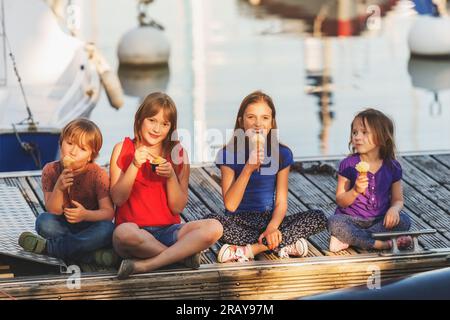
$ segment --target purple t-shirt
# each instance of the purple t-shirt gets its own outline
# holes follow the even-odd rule
[[[391,204],[391,192],[392,184],[402,179],[402,169],[400,163],[395,160],[389,162],[385,160],[379,170],[374,174],[368,171],[367,175],[369,182],[365,194],[359,194],[354,202],[347,208],[337,207],[335,214],[347,214],[352,216],[356,216],[364,218],[373,218],[385,215]],[[361,161],[359,154],[354,154],[341,161],[338,174],[350,180],[350,188],[353,188],[358,175],[355,165]]]

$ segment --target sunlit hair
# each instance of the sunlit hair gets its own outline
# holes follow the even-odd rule
[[[274,104],[270,96],[269,96],[263,92],[258,90],[251,93],[244,98],[241,103],[236,119],[234,128],[236,132],[237,129],[244,129],[243,124],[243,118],[246,110],[248,106],[255,103],[262,102],[266,103],[271,110],[272,114],[272,128],[277,130],[276,116],[276,112]]]
[[[350,133],[349,149],[355,154],[356,151],[352,144],[352,134],[355,121],[360,120],[365,128],[369,127],[374,137],[374,144],[379,147],[380,158],[384,160],[392,160],[396,159],[395,152],[396,154],[396,149],[394,137],[394,122],[382,112],[372,108],[368,108],[358,113],[353,120],[351,124]]]
[[[63,140],[69,141],[77,144],[81,148],[89,147],[92,152],[91,157],[89,162],[93,162],[98,155],[103,143],[103,138],[100,130],[96,124],[90,120],[84,118],[80,118],[71,121],[64,127],[61,133],[59,141],[61,147]]]
[[[272,127],[270,131],[268,132],[266,142],[267,140],[267,154],[269,157],[272,153],[272,143],[277,146],[281,144],[278,139],[277,134],[273,134],[273,142],[271,138],[272,129],[276,129],[277,129],[276,114],[276,110],[272,98],[264,92],[258,90],[251,93],[244,98],[241,103],[237,114],[234,128],[234,132],[233,136],[230,140],[226,145],[227,150],[233,151],[237,151],[238,147],[238,135],[240,130],[245,131],[244,126],[244,122],[243,118],[247,107],[255,103],[264,103],[271,109],[272,117]],[[245,136],[245,158],[247,158],[249,149],[249,140],[247,136]]]
[[[135,138],[138,143],[142,142],[141,130],[143,121],[147,118],[151,118],[163,110],[164,118],[169,121],[171,126],[167,135],[163,141],[163,153],[165,154],[171,151],[178,142],[178,137],[176,136],[177,122],[177,110],[174,102],[167,94],[160,92],[155,92],[148,95],[141,104],[135,115],[134,128],[134,132]]]

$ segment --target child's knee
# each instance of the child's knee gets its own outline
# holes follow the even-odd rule
[[[213,219],[207,219],[203,220],[203,228],[204,232],[202,232],[203,241],[212,244],[216,242],[222,237],[223,233],[223,227],[221,223],[217,220]]]
[[[344,218],[339,215],[334,215],[330,217],[329,216],[327,224],[328,230],[332,235],[338,235],[348,228],[348,224],[346,222]]]
[[[96,222],[97,226],[96,231],[97,237],[102,239],[108,243],[111,243],[114,230],[115,227],[113,223],[109,221],[98,221],[100,222]]]
[[[139,233],[139,228],[136,224],[132,223],[123,223],[115,228],[112,239],[115,245],[131,247],[138,246],[142,241],[141,237]]]
[[[36,232],[40,235],[47,239],[54,238],[64,235],[64,230],[61,225],[60,217],[50,213],[44,212],[39,215],[36,220],[35,225]]]
[[[400,221],[398,227],[398,229],[402,231],[406,231],[410,229],[411,225],[411,221],[410,217],[406,214],[401,212],[400,215]]]

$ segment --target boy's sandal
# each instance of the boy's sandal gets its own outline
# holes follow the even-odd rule
[[[23,232],[20,236],[18,242],[19,245],[26,251],[35,253],[39,254],[43,253],[46,247],[46,240],[43,238],[31,232]]]
[[[116,267],[119,265],[120,261],[120,257],[117,255],[113,249],[99,249],[94,252],[94,260],[97,265],[105,267]]]

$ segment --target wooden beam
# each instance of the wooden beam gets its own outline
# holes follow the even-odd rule
[[[81,288],[68,289],[66,277],[49,277],[37,280],[30,278],[25,281],[0,282],[0,290],[18,299],[146,299],[289,299],[350,286],[367,284],[375,270],[379,270],[381,280],[391,279],[415,273],[450,266],[448,258],[450,250],[422,255],[386,258],[375,255],[363,255],[344,257],[318,257],[302,259],[294,259],[290,262],[280,261],[256,261],[245,263],[215,264],[203,266],[198,270],[183,271],[177,270],[134,275],[128,280],[119,281],[114,275],[89,276],[81,278]]]

